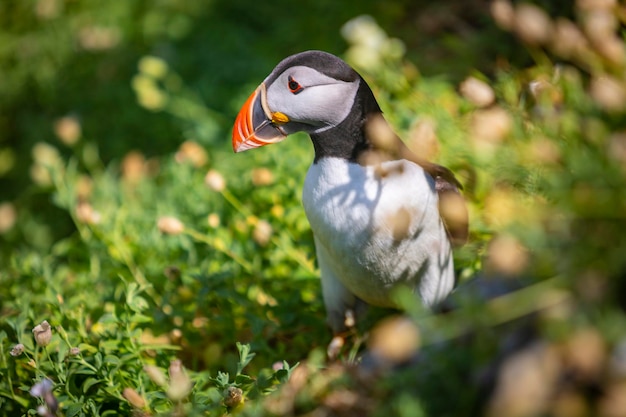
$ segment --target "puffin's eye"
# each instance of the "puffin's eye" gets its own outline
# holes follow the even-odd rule
[[[291,93],[296,94],[303,90],[303,88],[298,82],[293,79],[293,77],[289,76],[288,79],[288,87]]]

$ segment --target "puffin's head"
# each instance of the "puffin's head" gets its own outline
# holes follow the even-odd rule
[[[236,119],[233,130],[232,143],[234,151],[238,152],[282,141],[287,135],[300,131],[313,135],[318,134],[339,125],[351,112],[363,81],[356,71],[339,58],[329,53],[318,51],[306,51],[289,57],[280,62],[271,73],[246,101]]]

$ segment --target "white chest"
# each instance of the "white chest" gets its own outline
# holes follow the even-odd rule
[[[366,167],[337,158],[324,158],[311,166],[307,174],[303,190],[303,206],[316,238],[318,257],[322,256],[335,277],[354,294],[371,304],[385,306],[390,305],[389,292],[395,284],[405,284],[413,288],[418,287],[428,266],[436,262],[436,257],[443,254],[450,257],[450,248],[439,216],[434,181],[419,166],[407,161],[389,161],[382,165],[383,176],[373,167]]]

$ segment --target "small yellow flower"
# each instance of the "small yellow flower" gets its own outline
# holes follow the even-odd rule
[[[58,166],[61,161],[61,157],[59,152],[57,148],[45,142],[38,142],[33,146],[32,150],[32,154],[34,162],[39,165],[46,167],[51,167]]]
[[[162,110],[166,105],[169,99],[168,95],[160,89],[157,83],[151,78],[142,74],[139,74],[134,76],[131,82],[132,87],[135,91],[139,104],[149,110],[154,111]]]
[[[160,58],[155,56],[144,56],[139,60],[138,65],[139,71],[144,74],[148,76],[153,78],[158,79],[164,78],[167,74],[169,69],[167,62]]]
[[[273,206],[272,207],[270,210],[271,215],[277,218],[281,218],[284,216],[285,212],[285,210],[283,206],[278,204]]]

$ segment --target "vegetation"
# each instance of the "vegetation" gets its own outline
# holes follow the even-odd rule
[[[254,5],[239,1],[136,1],[128,2],[35,0],[0,3],[0,104],[0,415],[92,416],[351,415],[624,416],[626,392],[626,116],[626,60],[623,4],[608,0],[579,0],[571,9],[553,1],[546,10],[530,4],[451,2],[444,8],[424,2],[306,2],[297,8],[285,1]],[[313,154],[305,135],[237,157],[230,150],[229,130],[237,110],[249,93],[283,56],[313,47],[341,55],[369,81],[389,121],[416,152],[450,167],[462,181],[471,216],[471,242],[454,252],[460,286],[444,312],[425,313],[405,291],[397,295],[407,315],[378,311],[352,336],[337,362],[328,363],[324,354],[330,338],[321,298],[311,233],[300,203],[301,184]]]

